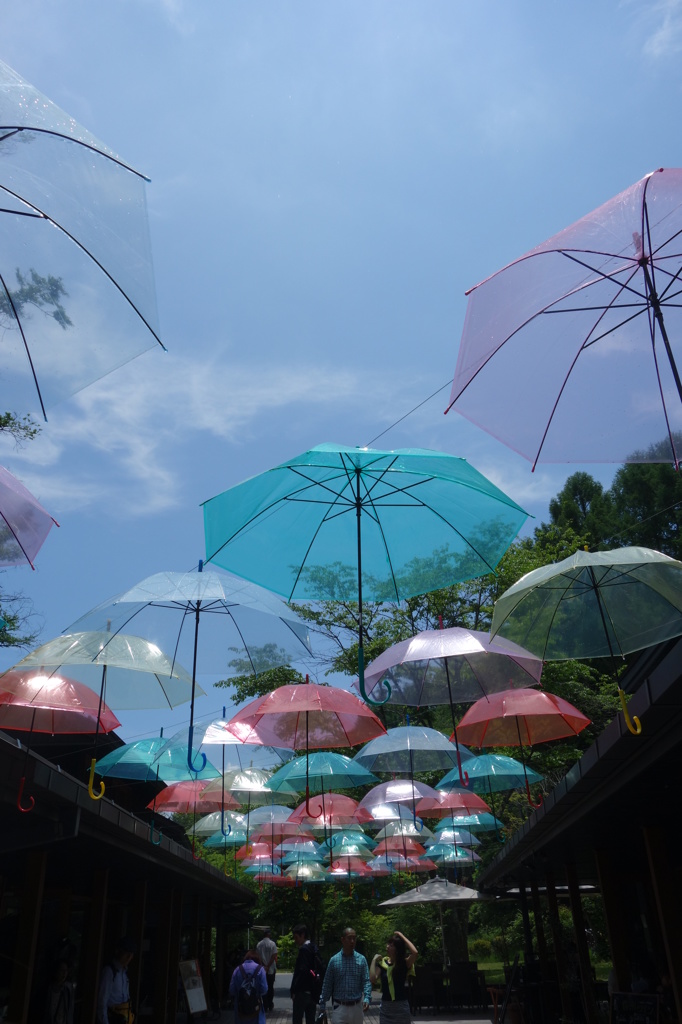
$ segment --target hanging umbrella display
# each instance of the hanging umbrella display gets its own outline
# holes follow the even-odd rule
[[[203,563],[199,561],[199,571],[195,573],[160,572],[148,577],[125,592],[104,602],[81,617],[71,629],[111,629],[115,634],[133,623],[136,631],[153,636],[156,642],[191,662],[193,688],[187,746],[188,758],[193,746],[194,716],[194,700],[199,659],[199,630],[201,622],[203,646],[221,651],[221,661],[216,667],[222,672],[229,668],[222,661],[224,650],[230,650],[244,658],[254,675],[266,669],[285,664],[310,652],[307,625],[275,595],[245,580],[217,572],[203,572]],[[213,734],[220,734],[217,726]]]
[[[373,784],[378,781],[377,777],[357,762],[357,758],[353,759],[332,751],[318,751],[292,760],[276,771],[269,781],[270,788],[277,793],[281,784],[305,792],[306,782],[311,793],[334,789],[342,789]]]
[[[353,694],[341,689],[308,683],[306,676],[306,684],[283,686],[247,704],[228,723],[228,730],[243,742],[256,743],[306,750],[306,766],[309,766],[309,748],[348,747],[357,745],[384,733],[385,727],[373,712]],[[306,782],[306,805],[310,814],[310,790],[308,776]]]
[[[342,794],[326,793],[324,803],[324,810],[321,805],[318,813],[313,813],[319,809],[314,807],[309,810],[309,801],[304,802],[293,811],[290,817],[289,821],[307,824],[312,828],[329,832],[335,826],[345,826],[353,824],[360,824],[373,820],[370,812],[356,801],[349,797]]]
[[[387,782],[382,783],[372,788],[361,800],[359,806],[369,811],[372,807],[390,804],[408,804],[413,806],[421,799],[427,797],[438,797],[435,789],[419,781],[411,779],[393,779]],[[392,815],[385,820],[393,820]]]
[[[492,695],[477,702],[468,709],[457,728],[460,739],[478,747],[491,746],[534,746],[540,743],[575,736],[590,724],[590,720],[571,704],[561,698],[543,691],[520,689]],[[531,804],[529,782],[526,776],[526,790],[528,799]]]
[[[498,831],[504,828],[504,823],[489,812],[480,812],[482,813],[460,814],[454,813],[449,817],[441,819],[435,829],[437,835],[446,830],[453,829],[465,829],[475,832]]]
[[[2,466],[0,466],[0,566],[28,564],[34,569],[34,560],[53,525],[60,526],[57,522],[42,506],[26,487]],[[2,313],[0,312],[0,324],[2,321]],[[0,311],[3,303],[0,298]]]
[[[362,600],[397,601],[492,571],[525,521],[528,514],[465,461],[443,453],[412,449],[389,452],[324,444],[238,485],[203,503],[207,560],[255,581],[289,600],[353,600],[358,602],[358,665],[360,694],[365,699]]]
[[[679,433],[682,427],[682,385],[679,368],[682,323],[677,288],[682,268],[679,239],[682,222],[682,169],[660,169],[650,174],[574,224],[547,240],[471,290],[449,405],[535,464],[542,462],[679,462]]]
[[[360,825],[353,827],[341,827],[333,831],[329,837],[325,838],[321,845],[325,849],[330,850],[339,849],[343,843],[351,843],[366,847],[368,849],[373,850],[377,843],[363,831]]]
[[[377,841],[396,836],[403,836],[415,838],[422,842],[424,842],[433,836],[433,832],[424,825],[419,829],[412,820],[404,821],[390,821],[376,834],[375,838]]]
[[[320,884],[329,881],[329,877],[325,869],[318,864],[312,862],[289,866],[285,870],[285,875],[293,880],[297,883],[305,883]]]
[[[420,830],[421,823],[415,823],[415,817],[413,807],[396,802],[388,803],[376,796],[370,798],[367,808],[371,816],[371,821],[367,823],[367,827],[381,829],[388,824],[408,824],[415,829],[418,834],[422,834]],[[372,802],[377,799],[377,803]]]
[[[469,867],[481,860],[479,855],[470,850],[467,850],[455,844],[451,844],[446,842],[441,842],[430,847],[425,856],[438,864],[442,866],[459,867]]]
[[[638,547],[627,547],[604,552],[578,551],[564,560],[529,572],[503,594],[495,604],[491,632],[515,637],[545,660],[606,657],[612,659],[663,642],[682,633],[682,563],[654,550]],[[634,733],[641,733],[641,723],[630,720],[623,690],[617,686],[627,728]]]
[[[446,824],[444,827],[439,829],[437,837],[431,836],[424,841],[428,850],[434,843],[445,842],[464,847],[473,847],[482,843],[472,832],[467,829],[453,828]]]
[[[145,194],[145,178],[4,63],[0,62],[0,140],[2,159],[0,234],[4,259],[0,268],[0,321],[3,337],[0,360],[3,383],[16,408],[32,408],[37,394],[43,415],[48,404],[75,393],[156,344],[164,348],[160,341]]]
[[[230,826],[230,832],[225,834],[232,837],[233,833],[244,832],[242,843],[246,841],[247,820],[245,815],[232,811],[223,808],[206,814],[192,826],[191,831],[198,835],[214,835],[221,830],[226,821]]]
[[[541,783],[544,777],[521,762],[501,754],[483,754],[469,761],[467,767],[469,787],[476,793],[485,794],[490,803],[491,811],[495,815],[494,793],[516,789],[524,789],[527,781],[530,786]],[[460,789],[460,779],[453,769],[436,786],[437,790],[454,791]]]
[[[169,659],[155,644],[136,636],[103,632],[82,632],[57,637],[37,648],[14,666],[17,671],[34,669],[52,676],[63,668],[68,668],[69,674],[99,692],[101,703],[107,702],[117,710],[146,709],[173,707],[190,700],[192,691],[191,679],[181,665]],[[96,760],[94,756],[91,761],[88,789],[91,799],[100,799],[104,794],[104,782],[96,795],[93,788]]]

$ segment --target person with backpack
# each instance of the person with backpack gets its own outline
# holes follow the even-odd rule
[[[266,974],[256,949],[250,949],[245,955],[241,964],[237,966],[232,975],[229,987],[229,994],[233,1000],[235,1024],[265,1024],[266,1018],[263,998],[267,993],[268,986]]]
[[[298,949],[290,990],[290,995],[293,1001],[292,1024],[302,1024],[305,1016],[305,1024],[314,1024],[318,999],[321,991],[324,969],[317,949],[310,939],[309,930],[305,924],[299,924],[292,931],[293,937]]]
[[[369,970],[366,958],[356,950],[356,932],[352,927],[346,927],[341,934],[342,949],[329,960],[320,996],[320,1008],[324,1010],[324,1006],[331,997],[332,1003],[331,1024],[362,1024],[363,1014],[369,1007],[371,1000],[371,985],[369,977]]]
[[[133,1024],[134,1017],[130,1004],[130,987],[127,971],[136,950],[135,944],[129,937],[123,937],[116,942],[113,959],[103,967],[100,977],[97,1000],[97,1024]]]

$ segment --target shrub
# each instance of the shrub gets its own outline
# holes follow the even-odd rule
[[[470,939],[468,945],[470,959],[474,961],[488,961],[491,959],[492,951],[491,943],[488,939],[480,938]]]

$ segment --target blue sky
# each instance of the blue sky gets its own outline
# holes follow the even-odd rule
[[[321,441],[364,445],[452,378],[466,303],[464,290],[659,166],[680,166],[679,115],[682,81],[682,2],[638,0],[606,4],[436,0],[136,0],[25,0],[4,7],[0,57],[152,180],[147,192],[161,331],[168,354],[154,349],[53,410],[38,440],[18,451],[4,443],[0,456],[60,521],[37,558],[37,571],[9,570],[1,584],[31,597],[46,640],[101,601],[159,569],[189,570],[203,554],[202,500]],[[426,446],[464,456],[540,519],[574,465],[537,469],[453,413],[444,418],[447,388],[376,442],[378,447]],[[124,721],[124,735],[144,731],[133,718]],[[218,709],[223,699],[210,697],[202,710]],[[607,481],[611,468],[586,467]]]

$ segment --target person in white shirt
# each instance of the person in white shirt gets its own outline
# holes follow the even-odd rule
[[[274,1008],[274,984],[275,980],[278,951],[277,946],[271,936],[271,929],[267,927],[264,931],[264,936],[258,943],[256,948],[266,972],[268,987],[267,994],[264,999],[265,1011],[272,1011]]]

